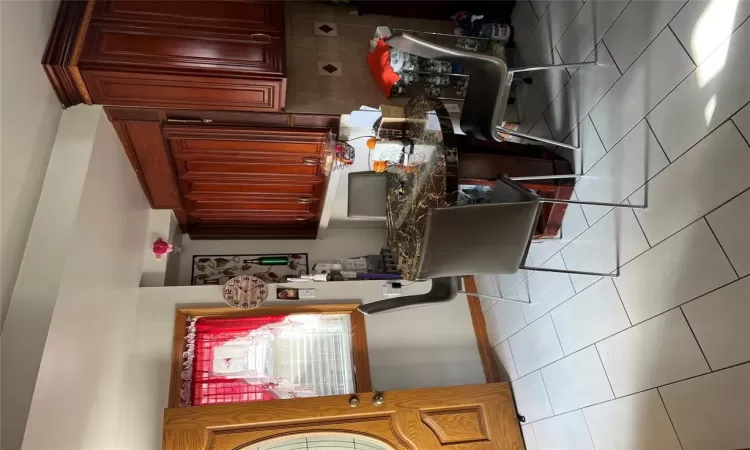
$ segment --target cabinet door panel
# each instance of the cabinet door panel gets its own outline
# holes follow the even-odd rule
[[[80,60],[82,68],[96,64],[124,64],[150,68],[167,69],[180,71],[189,70],[204,72],[213,76],[223,73],[227,73],[233,76],[258,74],[274,76],[283,76],[284,55],[283,40],[266,35],[219,38],[202,34],[189,29],[157,29],[107,23],[99,24],[95,23],[90,26]]]
[[[226,193],[269,196],[295,195],[312,196],[319,196],[321,191],[322,186],[322,182],[301,182],[291,179],[287,180],[271,180],[267,183],[248,180],[225,181],[203,180],[187,181],[185,188],[186,195]]]
[[[317,211],[319,201],[313,201],[310,203],[288,202],[266,202],[258,200],[250,200],[238,198],[234,199],[227,198],[225,199],[213,199],[209,200],[199,199],[191,199],[195,206],[195,214],[200,215],[202,211],[265,211],[288,212],[306,212]]]
[[[98,71],[94,70],[83,70],[82,74],[94,104],[130,106],[144,106],[193,109],[250,110],[273,112],[282,110],[286,79],[268,80],[230,79],[209,79],[191,76]]]
[[[273,177],[279,175],[299,176],[301,180],[314,181],[320,179],[321,173],[319,166],[301,164],[301,159],[292,160],[285,158],[250,161],[244,161],[178,160],[177,164],[181,179],[194,180],[209,178],[215,179],[224,175],[239,176],[251,176],[258,180],[264,177]]]
[[[320,130],[235,127],[194,125],[190,126],[169,125],[164,128],[165,135],[169,140],[170,146],[174,154],[183,157],[202,155],[210,155],[214,157],[231,157],[274,158],[280,155],[298,155],[305,156],[305,164],[316,164],[320,162],[319,156],[327,133]]]
[[[257,31],[269,33],[283,33],[284,25],[284,6],[282,1],[226,1],[222,0],[206,1],[162,1],[105,0],[97,2],[94,14],[94,19],[120,20],[159,23],[188,27],[205,28],[220,30]]]

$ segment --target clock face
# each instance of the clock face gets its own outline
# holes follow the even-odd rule
[[[260,279],[253,276],[246,275],[234,277],[227,282],[223,288],[223,296],[226,303],[231,306],[237,308],[254,308],[261,305],[265,301],[268,292],[266,284]]]

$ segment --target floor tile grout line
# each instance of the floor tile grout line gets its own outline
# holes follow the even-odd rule
[[[543,373],[542,373],[541,369],[542,368],[538,369],[540,377],[542,381],[545,391],[545,393],[548,403],[553,414],[552,416],[556,416],[551,400],[549,396],[548,390],[546,386],[546,382],[545,382]],[[534,372],[533,370],[530,374]],[[562,414],[564,413],[559,413]]]
[[[578,293],[570,273],[567,273],[570,284],[571,282],[571,287],[573,288],[573,292],[575,292],[576,296]],[[561,249],[561,251],[559,252],[561,260],[563,261],[563,265],[565,269],[566,270],[570,270],[568,267]]]
[[[595,403],[582,408],[583,409],[614,401],[629,397],[653,390],[657,390],[667,386],[705,376],[711,375],[745,365],[750,365],[750,361],[746,361],[741,363],[736,364],[711,372],[707,372],[697,375],[663,384],[620,396],[613,399],[608,400]],[[551,418],[550,416],[549,418],[541,419],[527,423],[534,423]],[[566,412],[551,417],[557,417],[568,413]]]
[[[583,411],[583,408],[579,408],[578,411],[580,411],[583,419],[584,420],[584,424],[586,428],[588,435],[590,441],[593,449],[596,449],[596,446],[593,440],[593,436],[591,434],[589,426],[586,419],[585,414]],[[593,1],[595,0],[591,0],[589,1]]]
[[[740,134],[747,145],[750,147],[750,142],[748,137],[745,137],[741,130],[740,131],[739,127],[734,120],[734,116],[739,112],[739,110],[733,114],[730,118],[730,119],[732,123]],[[740,110],[744,109],[747,105],[744,105]]]
[[[557,342],[560,348],[562,354],[564,355],[563,358],[566,356],[560,339],[554,321],[551,314],[550,315],[550,320],[552,324],[557,340]]]
[[[643,120],[645,120],[647,126],[651,132],[660,148],[666,159],[669,163],[668,165],[672,163],[672,161],[668,154],[666,152],[664,148],[664,146],[660,141],[652,126],[649,121],[647,117],[644,117]]]
[[[613,279],[612,282],[621,304],[624,310],[629,323],[630,324],[628,328],[633,326],[633,324],[632,320],[631,320],[628,312],[618,288],[616,284]]]
[[[516,380],[519,379],[518,372],[516,364],[514,355],[510,343],[509,338],[500,343],[498,346],[502,344],[502,342],[508,342],[508,348],[511,354],[511,358],[513,363],[516,374]],[[515,381],[515,380],[510,380],[512,381],[510,382]]]
[[[709,361],[691,325],[681,305],[680,306],[680,311],[698,347],[706,363],[710,373],[714,372]]]
[[[667,25],[667,27],[674,36],[677,41],[688,57],[694,65],[697,68],[699,64],[694,60],[692,56],[687,50],[682,42],[671,27],[671,19],[670,21]],[[675,18],[673,17],[672,21]],[[723,40],[722,43],[724,42]]]
[[[655,388],[667,415],[671,425],[679,444],[681,449],[684,449],[684,446],[683,446],[678,433],[675,426],[665,402],[659,389],[660,388]]]
[[[604,373],[605,373],[605,377],[607,380],[612,393],[613,399],[617,398],[616,397],[611,381],[605,367],[599,351],[598,347],[595,343],[593,346],[597,354],[597,356]]]
[[[637,224],[638,224],[641,231],[649,247],[649,249],[653,247],[650,242],[640,221],[637,214],[635,214],[635,211],[631,210],[632,211],[635,218]]]
[[[642,324],[673,311],[675,309],[699,299],[730,285],[746,278],[750,277],[750,273],[738,279],[731,281],[702,294],[688,300],[665,311],[659,313],[653,316],[636,323],[631,326],[613,333],[567,355],[566,355],[527,373],[524,376],[536,370],[540,370],[556,362],[573,355],[593,345],[595,345],[605,340],[620,334]],[[551,319],[551,312],[553,311],[569,300],[570,298],[558,305],[557,305],[545,314],[550,314]],[[507,339],[511,338],[525,329],[525,327],[511,335]],[[545,316],[543,315],[530,323],[533,323]],[[582,292],[594,285],[595,283],[581,291]],[[745,364],[745,362],[737,364],[738,365]],[[719,369],[716,371],[723,370],[724,369]]]
[[[721,242],[716,234],[707,218],[707,214],[702,217],[704,219],[708,227],[720,248],[721,249],[729,264],[732,268],[738,280],[739,278],[739,274],[737,270],[728,255]]]
[[[619,67],[611,52],[608,48],[603,38],[601,42],[608,53],[620,75],[621,78],[622,76],[624,73]],[[617,82],[616,80],[615,83]]]

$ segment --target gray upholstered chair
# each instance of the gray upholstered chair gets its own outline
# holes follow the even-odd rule
[[[543,203],[568,203],[630,208],[641,206],[543,198],[507,177],[497,179],[490,203],[434,208],[428,212],[417,275],[418,280],[433,279],[433,290],[427,294],[391,298],[362,305],[358,309],[365,314],[373,314],[408,307],[452,300],[459,293],[460,277],[465,275],[502,274],[514,273],[521,269],[539,271],[612,277],[619,275],[619,268],[613,273],[603,273],[530,267],[524,265]]]
[[[367,172],[353,172],[348,174],[348,204],[347,217],[355,219],[371,219],[386,220],[387,173]]]
[[[463,66],[469,73],[469,83],[460,121],[462,131],[479,139],[502,141],[500,133],[502,133],[580,151],[579,147],[519,132],[502,127],[503,119],[512,83],[516,73],[551,69],[556,70],[596,63],[596,61],[588,61],[575,63],[514,68],[509,69],[503,60],[493,56],[465,51],[436,44],[409,33],[396,32],[386,41],[389,46],[405,52],[425,58],[448,61]]]

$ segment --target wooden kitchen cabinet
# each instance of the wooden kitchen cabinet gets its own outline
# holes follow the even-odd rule
[[[104,109],[116,129],[152,207],[173,209],[182,228],[193,238],[315,238],[327,180],[321,169],[323,145],[330,129],[338,126],[338,116],[184,111],[109,107]]]
[[[45,70],[63,105],[70,106],[79,103],[202,110],[283,111],[286,85],[285,73],[284,6],[282,1],[237,0],[192,1],[62,0],[43,61]]]

